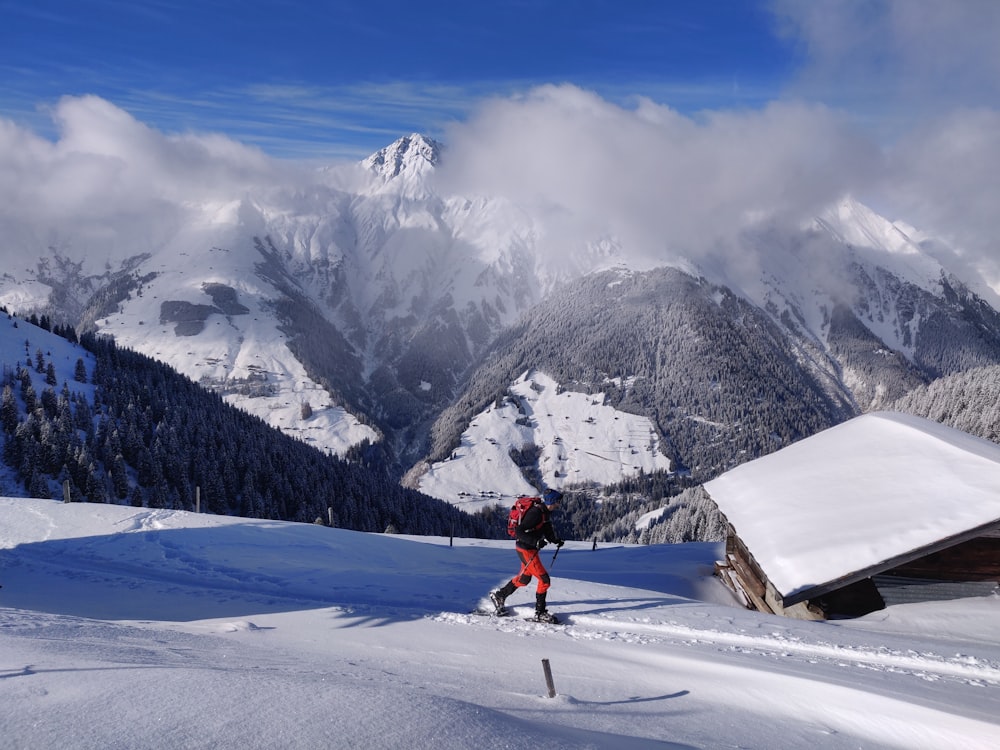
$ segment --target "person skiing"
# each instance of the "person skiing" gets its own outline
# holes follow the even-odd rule
[[[503,614],[506,599],[517,589],[528,585],[533,577],[537,578],[535,610],[535,620],[540,622],[555,623],[558,619],[546,609],[546,597],[550,584],[550,577],[540,558],[540,551],[549,541],[559,548],[565,543],[555,532],[551,519],[551,512],[557,508],[563,494],[555,490],[548,490],[539,498],[532,498],[533,502],[523,513],[515,528],[516,542],[515,548],[522,564],[521,571],[501,588],[493,591],[489,595],[497,614]]]

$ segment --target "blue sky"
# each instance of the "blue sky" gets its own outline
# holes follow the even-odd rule
[[[446,122],[464,118],[483,97],[516,95],[536,85],[570,83],[625,105],[642,94],[687,113],[716,107],[757,106],[779,95],[794,69],[795,41],[776,35],[777,18],[764,3],[741,0],[638,0],[525,0],[397,2],[393,0],[346,1],[186,0],[20,0],[0,2],[0,114],[40,130],[49,129],[47,109],[65,95],[96,94],[162,131],[218,131],[285,157],[362,156],[411,131],[440,136]]]

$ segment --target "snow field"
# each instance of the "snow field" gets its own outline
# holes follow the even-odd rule
[[[508,541],[425,539],[359,533],[316,526],[129,508],[0,498],[0,699],[6,707],[0,728],[9,747],[154,748],[395,747],[796,748],[992,748],[1000,732],[994,709],[1000,684],[1000,649],[992,635],[1000,618],[1000,596],[894,608],[854,621],[810,624],[742,610],[710,573],[716,544],[591,547],[572,541],[558,554],[548,603],[566,622],[557,626],[468,614],[488,592],[518,570]],[[531,612],[534,585],[509,599],[517,615]],[[541,659],[551,663],[557,695],[547,699]]]

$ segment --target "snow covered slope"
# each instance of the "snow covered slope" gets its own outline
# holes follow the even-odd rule
[[[64,387],[68,394],[81,396],[87,403],[94,403],[94,386],[88,382],[94,368],[94,357],[79,345],[40,327],[26,323],[12,316],[0,314],[0,369],[15,375],[19,370],[26,373],[36,396],[40,396],[48,387],[61,397]],[[0,493],[16,495],[23,493],[23,487],[15,480],[15,471],[0,460]],[[82,366],[81,380],[77,376],[77,366]],[[53,385],[48,382],[50,365]]]
[[[640,472],[670,471],[670,461],[661,451],[657,434],[648,418],[619,411],[605,404],[604,393],[587,394],[563,390],[552,378],[541,372],[530,371],[523,374],[497,403],[477,415],[461,438],[461,444],[447,460],[431,464],[419,478],[418,487],[422,492],[451,502],[471,512],[488,505],[509,504],[519,494],[536,495],[540,489],[529,483],[511,456],[511,450],[537,449],[538,455],[529,462],[532,467],[538,466],[545,487],[560,488],[566,485],[605,485],[617,483]]]
[[[918,343],[922,328],[939,303],[949,295],[948,284],[964,285],[952,276],[931,253],[935,242],[911,227],[890,221],[848,196],[811,222],[799,238],[747,237],[763,264],[759,290],[749,295],[759,304],[773,308],[779,315],[786,310],[805,323],[805,330],[829,346],[832,310],[839,305],[850,309],[870,332],[890,350],[904,353],[912,361],[919,358]],[[991,303],[1000,301],[995,293],[988,292]],[[978,290],[983,288],[976,278],[970,281]]]
[[[315,526],[113,506],[0,497],[0,697],[4,743],[12,747],[245,748],[413,747],[680,748],[897,748],[901,750],[992,750],[1000,729],[995,709],[1000,688],[1000,597],[991,596],[945,603],[896,606],[860,620],[818,624],[768,616],[735,607],[711,572],[717,545],[699,544],[600,548],[570,542],[553,566],[549,606],[566,620],[557,626],[466,614],[488,591],[517,570],[510,543],[373,535]],[[528,612],[533,598],[522,591],[510,599],[518,615]],[[541,660],[549,660],[556,694],[548,698]]]
[[[378,433],[349,413],[289,349],[290,333],[281,317],[275,314],[275,300],[282,296],[281,290],[258,272],[264,260],[259,252],[247,253],[256,246],[252,226],[257,218],[253,207],[238,203],[205,209],[159,255],[142,264],[136,272],[141,278],[132,294],[93,320],[97,333],[112,336],[120,346],[139,351],[164,362],[195,381],[222,393],[227,402],[257,416],[272,426],[315,445],[323,451],[341,455],[354,443],[378,438]],[[168,262],[173,252],[179,262]]]

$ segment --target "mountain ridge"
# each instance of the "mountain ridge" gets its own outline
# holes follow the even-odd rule
[[[448,157],[442,144],[412,133],[341,173],[318,173],[310,191],[273,190],[238,198],[185,205],[164,240],[95,268],[92,258],[73,256],[70,247],[25,242],[17,252],[37,260],[34,270],[13,263],[0,281],[0,301],[22,314],[44,313],[162,360],[267,423],[338,456],[369,442],[383,445],[387,472],[394,477],[447,458],[476,414],[510,389],[527,370],[540,370],[564,388],[605,394],[615,408],[649,417],[673,465],[705,477],[863,411],[879,408],[935,378],[972,367],[1000,363],[1000,314],[930,254],[936,241],[846,198],[801,228],[756,225],[720,255],[654,264],[611,234],[595,234],[571,256],[548,256],[551,229],[507,197],[439,194],[435,174]]]

